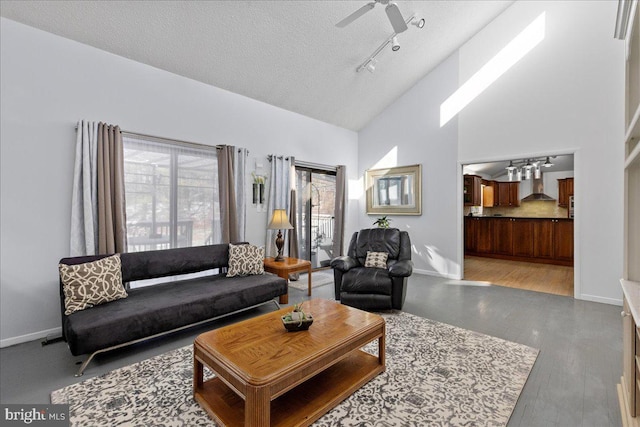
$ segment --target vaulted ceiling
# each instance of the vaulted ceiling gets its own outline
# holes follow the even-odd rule
[[[0,10],[1,16],[143,63],[310,117],[356,131],[363,127],[510,5],[512,1],[396,1],[405,21],[414,15],[427,21],[423,30],[409,24],[408,30],[398,35],[401,48],[393,53],[389,45],[381,52],[374,73],[355,70],[394,32],[381,2],[343,29],[334,25],[369,2],[364,1],[12,1],[2,0]]]

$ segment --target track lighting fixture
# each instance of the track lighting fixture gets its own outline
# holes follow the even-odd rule
[[[384,49],[387,45],[391,44],[391,49],[395,52],[400,49],[400,45],[398,41],[397,36],[398,32],[394,32],[361,64],[357,67],[356,72],[359,72],[365,69],[373,73],[375,69],[375,63],[372,63],[375,59]],[[424,19],[417,20],[415,15],[404,21],[407,25],[411,23],[418,28],[424,28]]]
[[[374,58],[370,58],[372,59],[366,64],[366,68],[369,72],[373,73],[375,71],[375,67],[377,62]]]
[[[398,41],[397,36],[393,36],[392,39],[391,43],[392,45],[392,51],[397,51],[400,49],[400,45]]]
[[[422,29],[425,25],[425,19],[423,18],[419,20],[414,20],[414,21],[410,23],[420,29]]]
[[[550,160],[551,155],[546,157],[530,158],[518,160],[510,160],[509,165],[505,168],[507,171],[509,181],[518,180],[516,181],[531,179],[532,175],[536,179],[540,178],[542,173],[541,168],[543,167],[547,168],[553,166],[553,164]]]

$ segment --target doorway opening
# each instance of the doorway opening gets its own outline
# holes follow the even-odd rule
[[[295,168],[296,173],[297,206],[296,219],[299,230],[299,257],[310,261],[313,270],[328,268],[333,255],[333,247],[335,224],[336,178],[336,170],[315,168],[296,164]]]
[[[463,165],[463,188],[464,260],[463,279],[472,281],[487,282],[491,284],[573,297],[575,293],[574,284],[574,155],[548,155],[485,163]]]

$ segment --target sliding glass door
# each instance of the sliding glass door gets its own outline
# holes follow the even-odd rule
[[[336,189],[336,172],[296,166],[296,173],[297,207],[296,218],[299,230],[299,257],[311,261],[312,268],[316,269],[329,266],[329,262],[334,256],[332,252],[334,236]]]

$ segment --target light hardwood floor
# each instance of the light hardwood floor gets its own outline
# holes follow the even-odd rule
[[[574,274],[572,267],[504,260],[489,258],[465,256],[464,265],[464,280],[487,282],[496,285],[560,295],[569,296],[574,296],[573,280]]]

